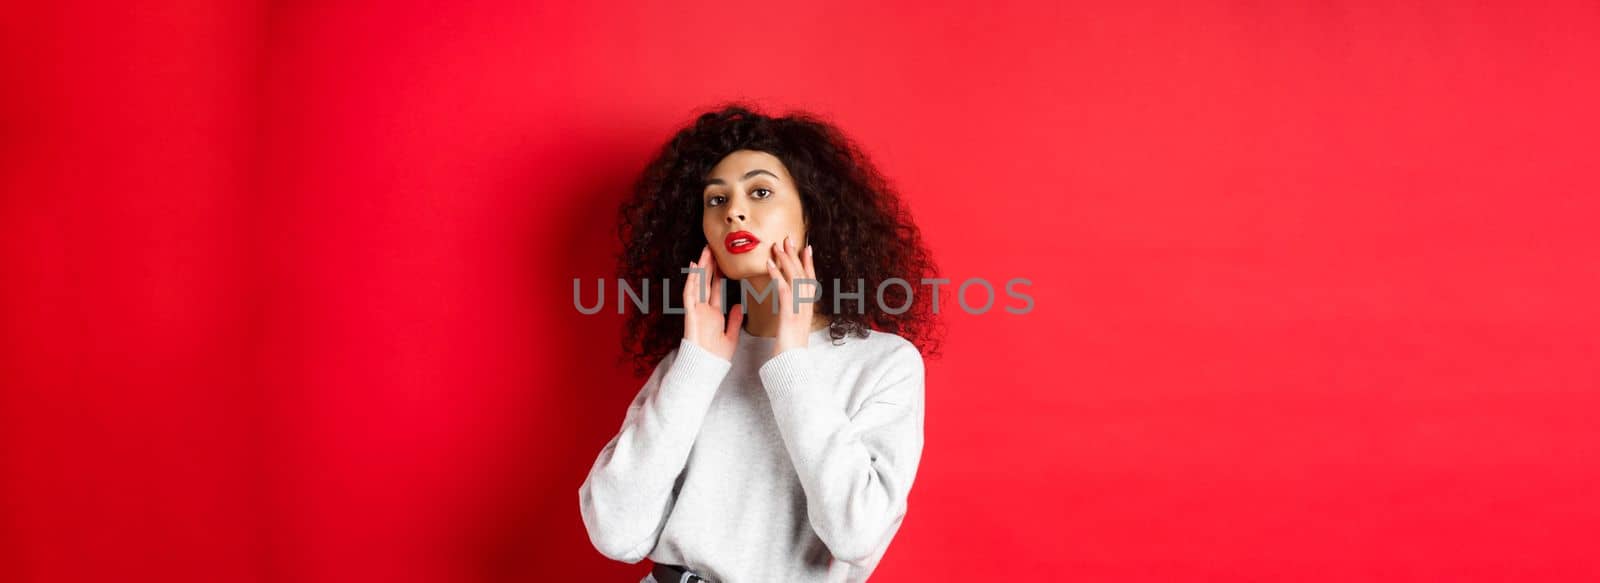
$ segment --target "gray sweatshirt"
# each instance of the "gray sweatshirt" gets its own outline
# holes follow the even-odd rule
[[[579,492],[582,517],[593,546],[606,557],[629,564],[643,560],[679,565],[719,583],[866,581],[903,521],[923,445],[924,361],[915,346],[898,335],[873,331],[865,338],[830,339],[826,328],[811,333],[808,347],[770,356],[776,339],[741,333],[731,363],[686,340],[663,358],[630,405],[619,431],[601,450]]]

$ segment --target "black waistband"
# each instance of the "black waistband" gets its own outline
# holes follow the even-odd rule
[[[687,569],[682,566],[659,563],[654,563],[651,573],[658,583],[679,583]],[[707,579],[696,574],[691,574],[686,583],[712,583],[711,580]]]

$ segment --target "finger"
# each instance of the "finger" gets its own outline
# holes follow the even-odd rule
[[[803,259],[803,267],[807,278],[816,279],[816,273],[814,265],[813,250],[811,245],[807,245],[804,250]]]
[[[790,270],[787,260],[787,252],[786,248],[788,241],[787,237],[773,246],[773,256],[772,260],[775,264],[780,272],[784,275],[785,280],[791,280],[794,276]]]
[[[813,284],[808,282],[804,284],[800,283],[798,279],[810,278],[802,263],[800,251],[792,237],[785,237],[784,242],[784,251],[781,255],[783,269],[793,288],[792,294],[802,295],[809,298],[812,294],[810,290]],[[798,313],[803,313],[810,308],[809,302],[792,308],[784,305],[785,309],[791,309]],[[790,295],[790,304],[794,303],[793,295]]]
[[[787,278],[793,285],[794,280],[804,276],[796,253],[798,251],[793,240],[789,237],[785,237],[783,244],[784,248],[781,254],[780,265]]]
[[[781,298],[786,284],[785,276],[782,271],[782,266],[780,262],[781,254],[781,241],[774,244],[772,255],[768,260],[768,274],[772,282],[772,286]]]
[[[686,309],[694,306],[697,299],[696,295],[693,291],[697,285],[697,279],[696,270],[697,266],[696,262],[689,263],[689,269],[682,292],[683,302]]]
[[[713,275],[714,282],[711,286],[711,290],[710,305],[715,308],[719,314],[722,312],[723,304],[723,296],[726,279]]]
[[[804,250],[798,246],[798,241],[792,239],[789,244],[790,251],[789,258],[796,277],[806,277],[807,275],[803,266],[803,256]]]
[[[773,259],[769,258],[768,263],[768,274],[776,287],[781,288],[787,287],[789,283],[785,276],[779,263]]]
[[[743,309],[742,305],[735,304],[729,314],[727,325],[729,325],[724,335],[731,341],[736,341],[740,330],[743,317]]]
[[[789,309],[788,305],[789,299],[789,284],[784,278],[776,262],[769,258],[768,265],[768,272],[770,279],[776,283],[774,293],[778,296],[776,305],[780,314],[784,313]]]
[[[697,265],[702,271],[698,276],[696,286],[692,289],[695,295],[698,303],[706,303],[709,298],[706,297],[707,293],[706,287],[710,279],[712,256],[708,245],[703,247]]]
[[[802,252],[802,268],[806,278],[814,282],[811,285],[816,287],[809,289],[805,295],[809,298],[818,296],[821,284],[817,279],[814,262],[812,245],[807,245]]]
[[[774,284],[780,285],[784,283],[783,275],[778,264],[774,258],[769,257],[767,268],[769,277],[773,280]]]
[[[707,301],[711,306],[716,307],[720,313],[722,307],[721,294],[721,283],[723,278],[719,275],[714,254],[709,254],[703,264],[706,270],[706,277],[710,283],[709,288],[710,296]]]

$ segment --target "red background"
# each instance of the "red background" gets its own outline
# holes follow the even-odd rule
[[[609,276],[615,203],[652,152],[697,109],[730,97],[821,111],[859,139],[906,195],[949,278],[1032,278],[1033,313],[963,315],[945,294],[946,357],[929,361],[926,451],[906,522],[874,581],[944,580],[955,569],[1044,580],[1575,580],[1596,573],[1591,544],[1600,523],[1595,345],[1600,274],[1596,158],[1600,8],[1593,2],[1049,3],[997,7],[824,3],[590,7],[576,2],[29,3],[0,18],[0,580],[530,581],[556,575],[635,581],[646,567],[609,562],[590,546],[579,517],[577,490],[597,452],[617,429],[639,381],[615,369],[618,318],[580,316],[570,304],[571,278]]]

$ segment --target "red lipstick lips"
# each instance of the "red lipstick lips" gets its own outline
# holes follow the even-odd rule
[[[752,234],[747,231],[740,230],[729,234],[725,239],[725,246],[731,254],[740,254],[754,250],[760,241]]]

